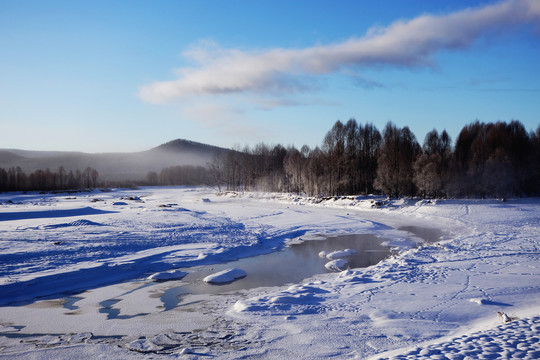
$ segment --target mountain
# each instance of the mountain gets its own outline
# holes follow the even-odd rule
[[[223,148],[181,139],[177,139],[145,151],[128,153],[93,153],[50,151],[33,151],[13,149],[0,149],[0,168],[6,169],[19,166],[27,175],[37,169],[48,169],[55,170],[62,166],[68,171],[83,170],[87,167],[92,167],[98,171],[100,180],[111,181],[144,180],[149,171],[159,172],[165,167],[181,165],[206,166],[212,161],[215,153],[228,150]]]

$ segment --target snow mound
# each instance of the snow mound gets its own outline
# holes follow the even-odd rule
[[[319,257],[323,258],[327,258],[325,257],[330,253],[326,251],[322,251],[318,253]]]
[[[349,249],[344,249],[346,250],[341,250],[332,252],[327,254],[326,257],[328,259],[332,260],[350,256],[357,252],[355,251],[357,250]]]
[[[85,219],[78,219],[80,220],[73,221],[69,223],[64,223],[52,225],[47,225],[42,228],[46,229],[54,229],[68,227],[89,226],[103,226],[103,224],[102,224]]]
[[[325,268],[331,271],[342,271],[347,269],[348,267],[348,263],[346,260],[342,259],[335,259],[337,260],[333,260],[325,264]]]
[[[146,339],[138,339],[131,342],[127,344],[127,348],[130,350],[144,353],[158,351],[163,349],[163,347],[157,345],[145,338]]]
[[[207,283],[228,283],[247,276],[247,274],[244,270],[234,268],[230,269],[227,269],[211,275],[207,276],[202,280]]]
[[[102,224],[85,219],[81,219],[69,223],[70,226],[102,226]]]
[[[187,275],[187,273],[183,271],[177,270],[173,270],[171,271],[161,272],[155,273],[151,275],[146,279],[150,280],[159,281],[174,280],[181,279]]]

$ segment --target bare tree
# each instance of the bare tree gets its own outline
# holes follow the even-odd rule
[[[377,176],[374,186],[388,195],[397,197],[405,195],[415,195],[415,187],[413,181],[413,164],[421,150],[414,135],[407,126],[399,130],[393,123],[388,122],[383,133],[383,142],[379,152]]]
[[[222,187],[225,183],[224,174],[225,173],[224,166],[224,155],[222,151],[218,151],[214,154],[212,162],[208,165],[209,169],[214,184],[217,188],[219,193],[223,192],[222,191]]]
[[[423,152],[417,159],[414,164],[414,182],[417,187],[419,192],[424,196],[437,197],[444,194],[446,185],[446,178],[448,175],[448,168],[451,156],[451,141],[449,136],[445,130],[441,135],[434,129],[426,135],[423,146]]]

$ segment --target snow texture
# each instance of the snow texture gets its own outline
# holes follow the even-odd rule
[[[469,358],[488,359],[508,359],[513,358],[534,360],[540,358],[540,316],[536,316],[526,319],[518,320],[508,324],[500,325],[493,329],[486,331],[476,332],[458,337],[449,341],[430,345],[423,347],[416,347],[399,355],[379,358],[382,359],[403,360],[412,358],[417,359],[465,359]]]

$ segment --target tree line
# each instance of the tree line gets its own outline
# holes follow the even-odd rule
[[[196,166],[187,165],[183,166],[173,166],[162,169],[159,173],[152,171],[148,172],[145,181],[139,181],[127,180],[120,182],[107,181],[105,182],[99,181],[99,175],[98,171],[88,166],[84,171],[77,170],[73,171],[66,171],[61,165],[56,171],[52,171],[48,168],[44,170],[39,169],[34,171],[28,175],[19,167],[12,167],[7,170],[0,168],[0,192],[7,191],[55,191],[68,190],[91,189],[99,187],[108,186],[130,187],[142,185],[152,186],[165,185],[212,185],[212,178],[208,168],[201,166]]]
[[[145,185],[153,186],[164,185],[166,186],[171,185],[210,185],[212,182],[210,173],[207,167],[199,166],[185,165],[181,166],[174,166],[163,168],[159,174],[153,170],[147,173]]]
[[[98,184],[99,175],[98,171],[88,166],[85,170],[66,171],[61,165],[56,171],[52,171],[48,168],[44,170],[39,169],[34,171],[27,175],[20,167],[12,167],[7,170],[0,168],[0,191],[47,191],[70,190],[74,190],[92,188],[96,188]]]
[[[270,146],[263,143],[241,149],[237,146],[226,152],[217,153],[209,167],[211,177],[220,190],[254,190],[303,193],[322,196],[383,193],[391,197],[411,196],[434,197],[483,197],[533,196],[540,195],[540,125],[535,132],[528,133],[519,121],[487,123],[477,121],[465,126],[459,134],[454,144],[445,129],[440,133],[435,129],[428,133],[421,146],[408,126],[401,128],[391,122],[387,123],[382,133],[372,124],[360,124],[354,118],[344,123],[338,120],[326,135],[321,146],[312,149],[305,145],[299,149],[292,146],[286,148],[281,145]]]
[[[413,196],[432,197],[483,197],[540,196],[540,126],[529,134],[519,121],[487,123],[477,121],[463,127],[454,144],[445,129],[440,133],[435,129],[429,132],[421,145],[407,126],[401,128],[389,121],[381,133],[372,123],[362,124],[351,118],[346,124],[338,120],[327,133],[320,147],[311,148],[305,145],[298,149],[293,146],[258,144],[252,147],[234,148],[216,153],[213,160],[207,167],[186,165],[166,167],[159,172],[150,171],[144,181],[129,182],[128,186],[147,185],[215,185],[218,191],[229,190],[265,191],[303,193],[313,196],[331,196],[365,194],[385,194],[391,197]],[[36,170],[27,175],[18,167],[0,170],[0,191],[43,191],[72,190],[102,186],[123,186],[119,183],[100,184],[98,171],[88,166],[84,171],[67,171],[61,166],[56,170]]]

